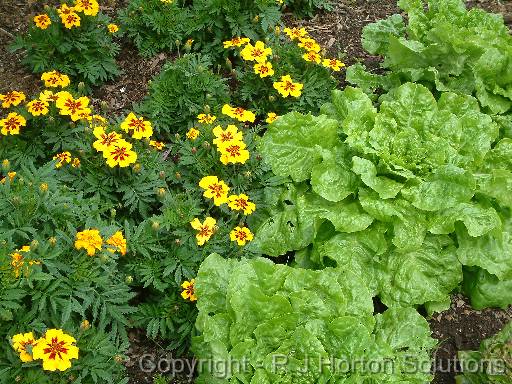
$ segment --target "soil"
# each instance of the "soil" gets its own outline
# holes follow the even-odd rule
[[[369,69],[379,70],[380,58],[367,54],[362,48],[360,39],[362,28],[369,23],[398,12],[395,0],[334,0],[334,11],[321,13],[310,20],[296,20],[290,15],[286,15],[287,25],[298,25],[307,27],[313,37],[317,39],[330,55],[342,57],[347,65],[362,61]],[[458,350],[477,349],[481,341],[497,333],[508,321],[512,320],[512,308],[506,311],[493,309],[478,311],[472,309],[465,298],[459,295],[454,295],[450,309],[433,317],[430,321],[433,337],[439,340],[440,344],[435,357],[438,366],[444,369],[451,363],[452,370],[447,373],[437,372],[434,384],[453,384],[457,366],[454,359]],[[21,65],[22,53],[11,53],[6,49],[12,42],[14,36],[25,31],[30,20],[44,8],[41,2],[36,0],[0,0],[0,93],[15,89],[31,95],[39,92],[40,80]],[[125,40],[120,40],[122,50],[117,61],[124,73],[114,82],[108,83],[93,91],[93,102],[97,105],[102,104],[108,111],[116,113],[131,108],[132,104],[141,100],[146,95],[148,81],[159,72],[162,66],[171,56],[163,54],[152,58],[142,58],[132,44]],[[154,372],[146,373],[139,368],[139,360],[146,354],[158,357],[168,356],[164,342],[160,343],[146,338],[142,330],[132,330],[130,334],[131,346],[125,363],[130,377],[130,384],[153,383]],[[493,0],[471,0],[466,3],[471,7],[476,6],[503,15],[507,24],[512,26],[512,2]],[[126,0],[107,0],[102,2],[102,9],[113,16],[125,4]],[[187,373],[174,379],[173,383],[188,383]],[[57,0],[47,0],[46,4],[57,3]],[[342,75],[339,83],[344,84]]]

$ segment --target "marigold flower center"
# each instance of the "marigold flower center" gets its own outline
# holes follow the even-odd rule
[[[207,226],[202,226],[201,229],[198,234],[202,237],[206,237],[210,236],[213,232],[213,228],[210,227],[206,225]]]
[[[240,198],[235,200],[238,206],[243,209],[246,209],[248,205],[247,200],[243,199],[244,198]]]
[[[33,103],[31,107],[34,111],[40,111],[44,110],[45,107],[43,103],[39,101],[37,101]]]
[[[218,184],[212,184],[207,187],[217,196],[215,197],[221,197],[223,193],[223,189],[222,185]]]
[[[118,140],[115,134],[116,133],[110,133],[108,134],[102,134],[101,136],[102,140],[102,144],[108,146],[112,145],[114,143]]]
[[[19,125],[20,123],[17,118],[13,117],[9,119],[4,123],[4,126],[8,132],[9,131],[16,129]]]
[[[83,107],[81,101],[75,101],[71,99],[67,99],[65,106],[67,108],[74,114]]]
[[[284,87],[285,90],[288,91],[294,91],[295,89],[295,84],[291,83],[293,82],[287,81],[286,80]]]
[[[237,231],[236,234],[237,239],[241,240],[245,240],[247,238],[247,234],[243,231]]]
[[[54,360],[55,360],[56,356],[58,356],[60,360],[61,358],[62,360],[62,354],[66,354],[68,353],[68,349],[63,346],[65,346],[65,342],[64,341],[60,341],[56,338],[52,338],[51,343],[46,345],[49,347],[44,349],[44,354],[49,354],[49,359]]]
[[[10,92],[5,95],[4,100],[7,103],[11,103],[17,100],[18,96],[15,94],[11,92]]]
[[[121,160],[121,161],[125,160],[129,156],[125,147],[116,147],[113,152],[110,153],[115,161]]]
[[[240,156],[240,146],[238,145],[232,145],[226,148],[226,152],[227,152],[233,157]]]
[[[132,119],[129,124],[130,127],[132,128],[136,131],[145,131],[145,125],[143,120],[136,119]]]
[[[258,57],[263,55],[263,51],[261,49],[255,48],[252,52],[252,53],[254,57]]]

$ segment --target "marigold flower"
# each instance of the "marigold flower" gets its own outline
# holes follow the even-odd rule
[[[71,164],[72,167],[75,168],[79,168],[81,164],[81,162],[79,158],[73,158]]]
[[[49,16],[46,14],[39,14],[41,15],[36,15],[33,19],[34,22],[37,27],[43,30],[47,29],[51,24],[51,20]]]
[[[332,69],[334,71],[340,71],[342,67],[346,67],[344,63],[337,59],[325,59],[321,62],[324,67]]]
[[[80,329],[84,330],[84,331],[89,329],[91,325],[90,326],[90,322],[86,319],[85,319],[81,322],[80,327]]]
[[[82,12],[86,15],[91,16],[95,16],[98,14],[99,10],[99,5],[97,1],[98,0],[76,0],[74,9],[78,12]]]
[[[74,345],[77,341],[71,336],[66,334],[61,330],[53,329],[49,329],[42,338],[38,340],[36,345],[32,348],[33,357],[35,360],[39,359],[43,360],[43,370],[53,371],[57,370],[64,371],[71,367],[70,359],[78,359],[79,348]]]
[[[254,113],[250,111],[244,109],[240,107],[231,107],[230,105],[226,104],[225,104],[222,109],[222,113],[230,117],[242,122],[254,122],[256,117]]]
[[[228,206],[233,210],[237,211],[241,210],[246,215],[250,215],[255,211],[256,207],[254,203],[249,201],[249,197],[243,193],[239,195],[230,195],[228,198]]]
[[[181,294],[181,295],[185,300],[196,301],[197,297],[195,293],[195,289],[194,287],[195,283],[195,279],[190,280],[192,281],[186,281],[180,286],[185,289],[184,290]]]
[[[291,29],[287,27],[282,30],[288,35],[288,37],[292,40],[304,38],[308,35],[308,33],[305,28],[295,28],[297,27],[291,28]]]
[[[100,233],[97,229],[88,229],[90,230],[85,230],[77,233],[74,246],[78,250],[82,249],[82,248],[86,250],[89,256],[93,256],[96,252],[96,250],[101,251],[103,240]]]
[[[203,196],[207,198],[213,198],[215,206],[219,206],[227,202],[227,198],[228,194],[230,188],[226,184],[223,180],[219,181],[216,176],[206,176],[201,179],[199,183],[200,187],[205,190]]]
[[[221,153],[220,161],[225,165],[232,163],[241,163],[243,164],[249,159],[250,155],[248,150],[246,150],[246,144],[242,141],[230,141],[224,143],[217,148]]]
[[[216,120],[216,116],[208,114],[199,114],[197,117],[197,118],[200,123],[207,124],[214,124],[212,123]]]
[[[91,112],[91,110],[88,106],[90,101],[87,97],[81,97],[75,100],[70,93],[65,91],[58,92],[58,98],[56,102],[56,105],[59,110],[60,115],[69,116],[71,117],[72,121],[76,121],[88,116]]]
[[[23,362],[29,362],[33,361],[32,350],[38,343],[35,338],[32,332],[28,333],[13,335],[12,340],[12,346],[15,351],[19,353],[20,360]]]
[[[273,87],[284,97],[292,96],[295,97],[300,97],[303,88],[303,84],[299,83],[294,83],[289,74],[281,77],[281,82],[274,82]]]
[[[243,133],[238,131],[237,127],[234,125],[228,125],[224,131],[221,126],[216,126],[213,130],[213,134],[215,135],[216,139],[213,140],[213,143],[218,146],[220,146],[224,143],[230,141],[243,141]]]
[[[107,244],[112,246],[115,248],[108,248],[109,252],[114,253],[114,252],[119,251],[123,256],[126,255],[127,249],[127,242],[123,235],[122,231],[118,231],[112,235],[107,241]]]
[[[230,40],[226,41],[223,42],[223,44],[224,48],[237,47],[239,47],[246,44],[250,42],[250,40],[249,38],[235,37]]]
[[[45,90],[41,92],[39,96],[39,100],[49,103],[54,102],[58,99],[58,95],[50,90]]]
[[[202,224],[198,218],[194,218],[190,223],[193,229],[197,230],[196,239],[198,245],[201,246],[210,239],[215,231],[216,220],[211,217],[207,217]]]
[[[164,149],[165,147],[165,143],[159,141],[151,140],[150,141],[149,145],[155,148],[160,151]]]
[[[301,38],[299,39],[300,43],[299,42],[298,46],[308,51],[320,52],[320,45],[314,39],[307,37],[305,38]]]
[[[108,31],[113,34],[119,31],[119,27],[115,24],[109,24],[107,27]]]
[[[271,63],[269,62],[264,62],[260,63],[256,63],[254,66],[254,71],[255,73],[260,75],[261,79],[262,78],[274,75],[274,71]]]
[[[175,1],[173,0],[159,0],[163,3],[167,4],[171,4]]]
[[[33,116],[46,115],[49,111],[49,104],[47,101],[43,101],[39,99],[35,99],[27,103],[27,108],[28,112],[32,114]]]
[[[135,139],[150,138],[153,133],[152,125],[149,121],[145,121],[143,117],[137,117],[132,111],[120,126],[122,130],[126,132],[133,131],[132,136]]]
[[[55,168],[60,168],[66,163],[68,163],[68,165],[71,161],[71,153],[67,151],[61,153],[59,153],[54,156],[53,155],[53,160],[58,160],[56,164],[55,163]]]
[[[12,183],[17,173],[15,172],[8,172],[7,177],[9,177],[10,182]],[[1,184],[5,184],[6,180],[6,177],[3,177],[0,181]]]
[[[106,133],[104,126],[96,126],[93,131],[93,135],[98,139],[93,143],[93,147],[99,152],[104,152],[109,150],[113,148],[114,144],[118,141],[122,139],[121,135],[115,132]]]
[[[26,119],[22,116],[14,112],[8,114],[6,118],[0,120],[0,128],[1,128],[0,132],[4,135],[18,135],[20,132],[20,128],[26,126]]]
[[[230,233],[230,237],[231,241],[236,241],[239,246],[244,246],[248,242],[252,241],[254,237],[254,236],[250,230],[246,227],[242,227],[236,226]]]
[[[187,139],[192,140],[192,141],[197,139],[200,134],[200,131],[194,128],[190,128],[188,132],[186,134]]]
[[[111,148],[103,152],[104,156],[107,159],[106,164],[112,168],[118,165],[121,167],[127,167],[131,164],[135,163],[137,159],[137,153],[131,149],[133,145],[122,139],[115,142]]]
[[[45,83],[45,87],[59,87],[64,88],[70,85],[70,80],[68,76],[59,72],[54,70],[55,71],[45,72],[41,75],[41,81],[42,79]]]
[[[267,61],[267,57],[272,54],[272,49],[264,46],[266,45],[261,41],[257,41],[254,46],[248,42],[240,53],[242,58],[247,61],[263,62]]]
[[[309,51],[305,53],[302,56],[304,60],[310,62],[314,62],[318,64],[321,62],[321,55],[314,51]]]
[[[270,124],[275,121],[278,117],[278,115],[277,114],[273,112],[269,112],[268,114],[267,112],[267,117],[265,121],[269,124]]]
[[[17,278],[20,276],[22,267],[26,265],[25,256],[21,255],[24,253],[30,252],[31,248],[30,246],[23,246],[22,248],[11,254],[11,265],[13,269],[14,276]],[[31,266],[40,264],[40,261],[34,260],[28,260],[28,266],[25,267],[25,273],[27,274],[30,272],[29,267]]]
[[[60,17],[62,18],[62,17],[75,12],[75,8],[74,7],[70,7],[65,3],[63,3],[57,10]]]
[[[18,106],[21,102],[25,100],[26,98],[25,93],[16,91],[12,91],[5,94],[0,94],[0,101],[2,101],[2,107],[5,108],[9,108],[12,106]]]
[[[64,25],[67,29],[71,29],[74,27],[79,27],[81,24],[81,19],[79,15],[77,13],[71,12],[71,13],[61,16],[61,20]]]

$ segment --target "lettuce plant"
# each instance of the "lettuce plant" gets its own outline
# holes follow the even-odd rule
[[[500,15],[490,14],[478,8],[466,10],[463,0],[428,0],[428,7],[424,6],[424,0],[400,0],[399,5],[407,14],[409,20],[406,26],[402,15],[393,15],[388,18],[369,25],[363,31],[362,42],[365,49],[372,54],[385,56],[383,66],[390,71],[386,76],[380,76],[366,73],[361,65],[353,66],[347,73],[349,81],[365,88],[381,87],[389,89],[397,84],[409,81],[420,82],[440,91],[452,91],[475,95],[482,106],[495,114],[501,114],[509,111],[512,106],[512,38]]]
[[[311,383],[372,382],[386,383],[403,382],[420,384],[430,382],[430,350],[435,346],[427,322],[412,308],[394,308],[374,316],[372,295],[364,281],[348,268],[328,268],[321,271],[308,270],[275,264],[264,258],[233,260],[227,260],[213,253],[201,265],[196,281],[199,313],[196,326],[201,334],[193,339],[193,349],[199,360],[200,375],[196,383]]]
[[[426,305],[431,312],[449,304],[449,293],[463,281],[463,265],[484,271],[494,278],[494,285],[509,282],[512,278],[510,198],[506,191],[512,180],[512,165],[509,160],[512,141],[508,138],[501,138],[498,127],[487,114],[482,113],[475,97],[444,92],[437,101],[427,88],[418,84],[406,83],[383,97],[378,109],[362,90],[350,87],[333,93],[333,101],[322,108],[323,115],[317,117],[293,112],[280,118],[270,125],[261,142],[261,152],[275,174],[291,179],[286,187],[269,191],[267,197],[273,208],[258,219],[259,227],[253,247],[265,254],[276,256],[295,250],[298,264],[316,268],[333,265],[354,271],[386,305]],[[510,292],[504,297],[497,291],[487,288],[485,294],[477,297],[474,293],[479,281],[467,280],[474,287],[468,291],[477,306],[511,304]]]

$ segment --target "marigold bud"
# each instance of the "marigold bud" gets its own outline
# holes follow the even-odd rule
[[[181,134],[177,133],[176,132],[175,137],[178,141],[180,139],[180,135]]]
[[[39,244],[38,240],[34,239],[31,243],[30,248],[32,251],[37,249],[39,245]]]
[[[167,192],[165,188],[159,188],[157,192],[158,196],[161,197],[161,198],[165,196]]]
[[[4,159],[2,162],[2,169],[6,171],[8,171],[10,168],[10,161],[8,159]]]
[[[102,110],[103,111],[107,111],[108,109],[108,103],[104,100],[102,100],[100,104],[100,106]]]
[[[102,254],[100,257],[100,261],[104,263],[105,263],[109,260],[109,256],[105,254]]]
[[[161,180],[165,180],[166,175],[165,172],[166,171],[160,171],[159,173],[159,177]]]
[[[80,329],[84,330],[88,330],[90,327],[90,322],[86,319],[85,319],[81,322]]]
[[[117,213],[117,212],[115,208],[111,208],[110,210],[110,214],[111,218],[115,218]]]
[[[182,243],[180,239],[175,239],[176,246],[177,244],[178,246],[182,244],[180,243]]]
[[[269,99],[270,102],[274,102],[276,99],[274,95],[270,95],[268,99]]]
[[[278,26],[276,26],[274,30],[275,34],[279,36],[281,33],[281,28]]]
[[[226,65],[230,72],[233,68],[233,66],[231,61],[228,57],[226,60]]]
[[[85,90],[85,83],[81,81],[81,82],[78,83],[77,88],[79,92],[81,92]]]
[[[141,164],[139,163],[135,163],[132,168],[135,173],[139,173],[141,170]]]
[[[197,152],[197,148],[196,147],[192,147],[191,152],[194,154],[198,153]]]
[[[152,229],[155,231],[158,231],[160,227],[160,223],[157,221],[153,221],[152,225]]]
[[[130,284],[133,283],[133,277],[131,275],[127,275],[129,276],[126,276],[125,281],[126,284]]]
[[[19,206],[21,203],[21,198],[18,196],[14,196],[11,200],[12,204],[16,206]]]
[[[182,176],[180,172],[176,172],[175,175],[176,179],[181,179]]]
[[[249,178],[250,177],[252,176],[252,172],[250,171],[246,171],[245,174],[245,176]]]
[[[114,360],[118,363],[122,363],[124,361],[123,357],[119,355],[115,355]]]
[[[205,149],[207,149],[211,148],[211,144],[209,142],[205,141],[204,141],[202,145]]]
[[[48,184],[44,182],[40,184],[39,189],[42,193],[44,193],[48,191]]]
[[[253,18],[253,22],[256,23],[258,22],[260,18],[259,15],[257,15]]]
[[[57,239],[56,238],[52,236],[52,238],[51,236],[48,240],[49,244],[53,247],[56,245],[57,241]]]
[[[209,105],[207,104],[206,104],[203,109],[205,114],[209,114],[211,111],[211,109]]]

